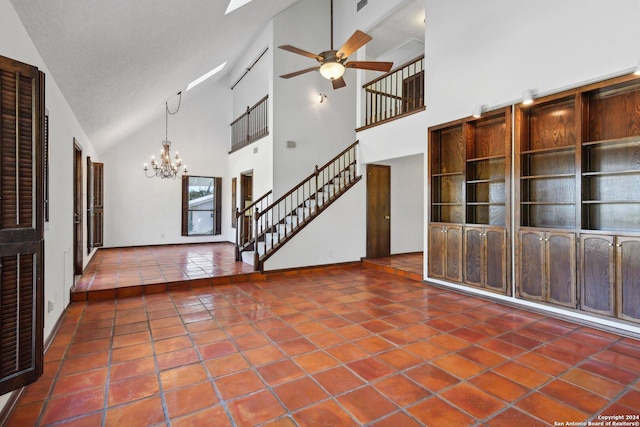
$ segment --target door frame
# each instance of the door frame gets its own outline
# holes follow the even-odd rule
[[[74,276],[78,276],[82,274],[83,270],[83,258],[84,254],[83,235],[83,211],[82,188],[83,184],[82,161],[82,148],[75,137],[73,143],[74,154],[73,161],[73,213],[72,217],[73,229],[73,252]]]
[[[391,246],[391,166],[374,164],[366,164],[367,178],[367,195],[366,236],[366,258],[378,258],[390,256]],[[386,177],[379,175],[383,170]]]

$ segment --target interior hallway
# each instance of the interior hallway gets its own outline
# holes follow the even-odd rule
[[[80,425],[85,426],[211,426],[268,426],[360,425],[383,426],[443,425],[540,426],[559,421],[587,421],[601,415],[640,414],[640,341],[430,286],[410,277],[410,272],[392,274],[393,269],[408,261],[393,257],[373,269],[355,265],[295,271],[213,286],[206,285],[124,297],[71,303],[45,358],[45,374],[38,382],[28,387],[12,413],[8,426]],[[416,253],[405,258],[421,259]]]

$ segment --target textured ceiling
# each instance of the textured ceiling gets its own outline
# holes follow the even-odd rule
[[[258,34],[272,18],[300,0],[255,0],[224,16],[229,0],[184,0],[180,1],[158,0],[10,0],[82,127],[98,153],[103,152],[153,119],[164,114],[164,101],[170,101],[193,80],[226,61],[228,66],[212,79],[224,78]],[[383,56],[417,39],[424,43],[424,23],[416,25],[416,14],[424,17],[424,0],[409,0],[391,16],[368,32],[375,38],[367,47],[367,54],[372,57]]]
[[[186,87],[188,83],[227,60],[227,66],[216,78],[223,78],[256,36],[273,17],[299,0],[261,0],[253,1],[225,16],[228,0],[129,0],[10,0],[88,137],[98,152],[102,152],[141,125],[164,113],[164,102]]]

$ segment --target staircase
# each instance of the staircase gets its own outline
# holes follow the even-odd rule
[[[316,166],[312,174],[307,177],[280,198],[270,203],[270,192],[264,195],[250,206],[241,211],[237,211],[236,260],[246,262],[254,266],[256,271],[262,271],[266,260],[350,188],[361,179],[356,170],[356,142],[321,167]],[[246,227],[245,217],[250,217],[251,225]]]

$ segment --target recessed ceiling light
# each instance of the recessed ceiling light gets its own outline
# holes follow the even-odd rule
[[[187,87],[186,91],[188,91],[193,88],[207,79],[211,77],[223,69],[227,63],[226,60],[225,62],[208,72],[197,79],[191,82]]]
[[[229,4],[225,13],[225,15],[226,15],[243,6],[253,0],[230,0]]]

